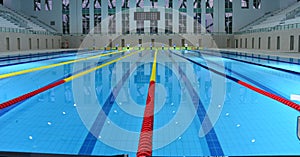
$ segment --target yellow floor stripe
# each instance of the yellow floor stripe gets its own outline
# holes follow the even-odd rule
[[[132,55],[142,51],[142,50],[134,52],[133,52],[129,54],[124,56],[108,62],[100,65],[98,66],[85,71],[69,77],[63,80],[66,82],[72,81],[73,80],[84,75],[97,70],[101,68],[109,65],[116,62],[128,57]]]
[[[85,58],[77,59],[69,61],[53,64],[39,67],[23,70],[15,72],[4,74],[0,75],[0,79],[2,79],[15,76],[24,74],[37,71],[51,68],[64,65],[78,62],[88,60],[106,56],[120,53],[124,52],[126,50],[123,50],[123,51],[107,53],[106,54],[102,54],[98,55]]]
[[[158,50],[156,50],[154,55],[154,59],[152,67],[152,70],[150,82],[153,81],[155,82],[156,80],[156,66],[157,54]]]

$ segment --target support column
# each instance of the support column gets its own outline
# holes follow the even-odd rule
[[[121,34],[122,32],[122,0],[117,0],[116,3],[116,32],[117,34]]]
[[[190,34],[194,32],[193,29],[194,31],[193,24],[194,24],[193,13],[194,12],[193,9],[194,9],[193,6],[193,0],[187,0],[187,33]]]
[[[178,0],[173,0],[173,21],[172,19],[173,27],[173,32],[175,33],[179,33],[179,5]]]
[[[101,27],[101,32],[105,34],[108,33],[108,26],[109,22],[108,15],[108,1],[106,0],[102,0],[101,3],[101,14],[102,18]]]
[[[206,33],[206,5],[205,0],[202,0],[201,3],[201,25],[202,25],[201,29],[201,33]]]
[[[137,29],[136,21],[134,19],[134,12],[136,11],[135,7],[136,9],[136,0],[130,0],[130,4],[129,4],[130,6],[129,15],[130,13],[129,18],[129,28],[131,33],[136,33],[136,27]]]
[[[165,0],[158,0],[158,10],[160,13],[160,20],[158,22],[158,33],[164,33],[165,31],[165,7],[164,9],[165,4]]]
[[[94,34],[94,2],[92,1],[91,0],[89,9],[90,19],[90,33],[93,34]]]

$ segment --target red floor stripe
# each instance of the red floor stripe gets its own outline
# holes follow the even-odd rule
[[[300,106],[297,104],[291,101],[276,95],[265,91],[256,87],[253,86],[249,84],[239,80],[238,82],[239,84],[244,86],[248,88],[261,94],[273,99],[286,105],[293,108],[298,111],[300,111]]]
[[[155,82],[153,81],[151,81],[149,85],[149,87],[147,99],[146,104],[143,121],[140,137],[138,148],[137,157],[141,157],[152,156],[152,143],[153,131],[154,113],[154,104],[155,86]]]
[[[63,80],[59,80],[61,81],[58,81],[43,87],[36,90],[23,95],[8,101],[1,104],[0,105],[0,109],[3,109],[7,107],[11,106],[27,99],[34,96],[47,90],[55,87],[64,83],[66,82]]]

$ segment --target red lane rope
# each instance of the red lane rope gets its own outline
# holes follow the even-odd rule
[[[3,109],[7,107],[11,106],[27,99],[43,92],[47,90],[55,87],[64,83],[65,83],[65,80],[61,80],[59,81],[58,81],[43,87],[28,93],[18,97],[10,100],[1,104],[0,105],[0,109]]]
[[[143,121],[142,126],[139,143],[138,148],[137,157],[141,157],[152,156],[152,143],[153,131],[154,113],[154,103],[155,85],[155,81],[150,81],[147,99],[146,104]]]
[[[293,108],[298,111],[300,111],[300,106],[297,104],[291,101],[276,95],[265,91],[256,87],[253,86],[249,84],[239,80],[237,83],[248,88],[261,94],[273,99],[286,105]]]

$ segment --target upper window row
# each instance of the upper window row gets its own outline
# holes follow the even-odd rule
[[[52,0],[44,0],[44,4],[46,12],[47,11],[51,11],[52,9]],[[34,0],[34,11],[40,11],[42,7],[41,0]]]

